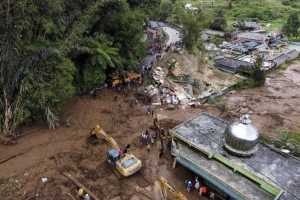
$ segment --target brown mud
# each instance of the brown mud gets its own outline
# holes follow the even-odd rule
[[[61,121],[69,119],[72,126],[68,128],[61,125],[57,130],[48,130],[46,125],[36,125],[32,127],[25,127],[20,131],[26,134],[17,140],[10,140],[1,136],[0,155],[0,175],[7,178],[1,178],[1,186],[0,199],[41,199],[46,200],[79,199],[77,192],[78,188],[66,177],[61,174],[66,171],[71,174],[102,200],[109,200],[161,199],[159,186],[156,181],[161,174],[190,200],[200,199],[195,189],[188,194],[183,186],[186,178],[193,180],[195,175],[190,171],[179,165],[174,169],[172,168],[173,160],[166,148],[163,157],[159,158],[160,142],[156,142],[148,153],[145,145],[140,145],[139,137],[141,132],[147,129],[153,134],[152,116],[146,114],[145,105],[139,104],[132,107],[128,104],[130,96],[126,98],[120,93],[117,101],[112,101],[116,93],[108,89],[99,90],[97,99],[86,99],[74,98],[66,102],[60,116]],[[153,113],[158,115],[159,123],[166,129],[172,128],[202,112],[206,112],[214,116],[219,117],[228,122],[236,121],[244,114],[250,114],[253,123],[261,133],[270,136],[276,136],[276,130],[290,130],[299,131],[300,117],[299,99],[300,95],[300,64],[295,62],[291,64],[287,70],[273,72],[268,75],[265,86],[242,91],[234,91],[224,96],[219,104],[225,104],[228,108],[227,113],[213,105],[202,105],[197,108],[190,108],[169,110],[165,108],[156,107]],[[131,143],[131,152],[142,160],[143,166],[139,172],[129,177],[121,177],[119,173],[112,169],[106,161],[106,153],[111,147],[107,142],[101,139],[95,144],[91,144],[88,139],[89,133],[97,123],[117,141],[120,147],[124,147],[127,143]],[[41,178],[48,178],[48,183],[42,183]],[[174,199],[170,193],[170,199]]]

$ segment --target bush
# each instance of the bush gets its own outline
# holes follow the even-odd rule
[[[279,66],[278,69],[280,70],[284,70],[288,68],[288,64],[283,64]]]
[[[254,80],[250,78],[246,80],[237,84],[235,87],[236,90],[240,90],[252,88],[254,87]]]

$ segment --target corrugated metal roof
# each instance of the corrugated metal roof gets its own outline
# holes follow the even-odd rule
[[[256,46],[255,49],[267,49],[269,47],[263,44],[262,45]]]
[[[289,59],[294,59],[298,57],[299,57],[300,52],[296,50],[287,50],[283,52],[281,52],[289,56],[291,58]]]
[[[249,66],[249,68],[252,64],[248,62],[244,61],[231,58],[226,57],[219,59],[215,60],[216,63],[230,68],[239,68],[241,66]]]
[[[264,41],[266,38],[266,36],[258,33],[248,32],[244,32],[246,33],[241,33],[236,36],[243,39],[245,39],[259,41]]]
[[[253,41],[245,43],[246,45],[250,47],[254,47],[260,44],[256,43],[258,42]]]

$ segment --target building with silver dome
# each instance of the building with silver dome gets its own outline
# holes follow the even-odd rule
[[[172,134],[172,147],[171,151],[174,158],[173,168],[178,164],[188,169],[197,175],[201,183],[214,191],[216,195],[222,199],[239,200],[299,200],[300,194],[300,160],[296,158],[284,153],[280,150],[259,141],[259,132],[251,123],[249,116],[245,116],[238,121],[229,123],[205,113],[202,113],[168,131]],[[251,156],[239,156],[251,154]]]
[[[245,115],[238,121],[236,121],[228,125],[225,130],[224,135],[224,146],[231,152],[238,155],[247,156],[253,154],[257,151],[258,147],[259,138],[260,136],[259,132],[255,126],[251,124],[251,121],[249,115]]]

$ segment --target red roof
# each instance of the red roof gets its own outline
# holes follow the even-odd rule
[[[150,28],[149,27],[149,32],[153,33],[153,34],[157,32],[157,30]]]

